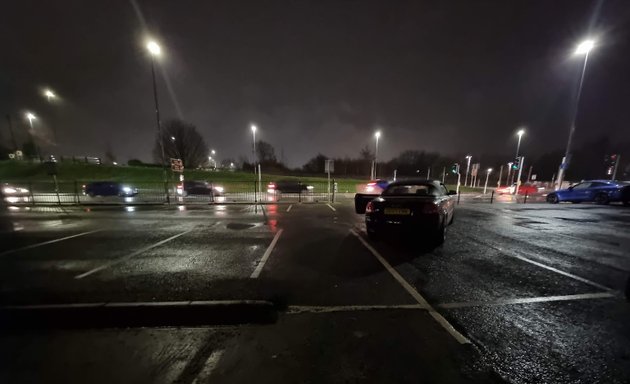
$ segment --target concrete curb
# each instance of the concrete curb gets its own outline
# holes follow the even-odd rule
[[[191,326],[249,324],[268,324],[277,321],[277,311],[272,302],[253,300],[227,300],[223,301],[190,301],[168,302],[130,302],[36,305],[6,306],[0,308],[0,327],[12,329],[19,328],[59,328],[63,329],[84,328],[150,327],[167,326]]]

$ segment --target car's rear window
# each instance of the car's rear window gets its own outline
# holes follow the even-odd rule
[[[436,187],[432,185],[422,184],[400,184],[391,186],[384,191],[382,195],[395,196],[408,196],[412,195],[417,196],[435,196],[440,195]]]

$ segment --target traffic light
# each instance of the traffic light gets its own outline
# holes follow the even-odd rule
[[[460,168],[459,164],[457,163],[456,163],[452,165],[451,169],[451,173],[455,174],[459,174]]]
[[[613,175],[615,167],[617,163],[618,159],[618,154],[610,154],[612,155],[607,155],[605,158],[606,170],[606,174],[610,176]]]
[[[519,169],[521,165],[521,157],[517,157],[512,164],[512,170],[519,170]]]

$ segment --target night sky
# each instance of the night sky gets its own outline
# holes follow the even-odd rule
[[[329,156],[356,156],[363,145],[373,146],[373,131],[381,128],[380,158],[388,159],[407,149],[438,151],[448,154],[514,153],[518,126],[527,126],[522,152],[533,155],[564,148],[569,128],[571,100],[583,60],[570,55],[579,41],[590,34],[599,42],[590,54],[577,127],[577,145],[601,135],[630,142],[630,3],[624,0],[600,2],[594,1],[339,1],[138,1],[141,17],[129,1],[15,1],[6,2],[0,14],[0,113],[0,138],[7,143],[9,136],[4,114],[11,114],[22,143],[25,135],[25,109],[37,114],[36,129],[46,141],[55,127],[59,144],[45,146],[47,153],[102,156],[109,144],[120,162],[136,157],[149,162],[156,133],[149,62],[144,39],[150,35],[162,44],[158,85],[163,119],[176,116],[195,124],[220,158],[249,156],[251,141],[250,122],[259,125],[259,138],[272,143],[289,166],[299,166],[319,152]],[[40,93],[48,85],[62,98],[51,105]]]

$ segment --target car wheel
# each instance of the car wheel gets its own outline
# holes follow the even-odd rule
[[[444,225],[435,233],[433,241],[433,245],[437,247],[438,246],[440,246],[445,243],[447,230],[446,225]]]
[[[547,202],[551,204],[557,204],[559,201],[559,199],[557,195],[555,194],[551,194],[547,196]]]
[[[609,203],[609,199],[608,195],[603,193],[600,193],[596,195],[594,200],[596,204],[604,205]]]

